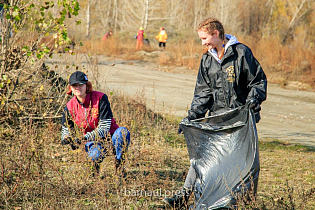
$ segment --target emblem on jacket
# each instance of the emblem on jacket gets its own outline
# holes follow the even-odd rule
[[[92,108],[91,110],[91,114],[92,118],[97,118],[99,114],[98,112],[98,108]]]
[[[227,74],[227,81],[231,83],[233,83],[235,80],[235,75],[234,66],[229,66],[229,68],[228,66],[226,70]]]

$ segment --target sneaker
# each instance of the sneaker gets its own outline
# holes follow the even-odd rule
[[[122,177],[122,178],[126,178],[127,175],[125,171],[124,160],[116,159],[115,160],[115,166],[116,174]]]
[[[115,164],[114,162],[115,166],[116,172],[121,168],[122,162],[120,159],[116,159],[115,157]]]
[[[93,177],[97,177],[99,175],[100,169],[99,163],[94,162],[92,168],[92,175]]]
[[[174,208],[175,209],[179,209],[185,206],[187,206],[188,201],[191,194],[191,190],[190,190],[183,188],[180,192],[180,193],[174,195],[173,197],[169,198],[164,198],[163,201],[165,203],[170,207]]]

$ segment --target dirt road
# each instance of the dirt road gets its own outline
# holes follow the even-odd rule
[[[97,61],[99,71],[102,76],[98,78],[101,85],[101,90],[115,90],[130,96],[140,95],[146,99],[147,106],[154,111],[173,114],[180,117],[186,117],[193,95],[197,72],[183,68],[184,67],[170,69],[166,67],[160,67],[156,64],[144,62],[136,61],[110,60],[99,56]],[[315,123],[312,121],[315,120],[315,92],[284,89],[275,84],[268,84],[268,92],[267,99],[262,105],[261,120],[257,125],[258,133],[259,137],[265,140],[279,139],[284,141],[306,145],[315,146]],[[56,64],[57,61],[51,61],[50,64]]]

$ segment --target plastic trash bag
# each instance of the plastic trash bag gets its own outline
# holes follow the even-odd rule
[[[260,167],[259,163],[258,140],[255,119],[251,110],[247,106],[243,106],[218,115],[209,117],[180,123],[180,127],[183,131],[186,141],[188,149],[190,161],[195,170],[197,178],[195,184],[195,204],[192,209],[204,209],[233,208],[235,204],[237,196],[243,195],[251,189],[256,195]]]
[[[150,43],[149,39],[144,39],[143,42],[145,44],[150,45]]]

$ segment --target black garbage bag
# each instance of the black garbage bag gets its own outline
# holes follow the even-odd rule
[[[143,42],[145,44],[150,45],[150,43],[149,39],[144,39]]]
[[[258,140],[254,116],[251,110],[246,105],[221,114],[191,121],[181,121],[180,126],[183,131],[186,141],[191,165],[194,167],[197,177],[194,190],[195,196],[195,204],[192,209],[207,209],[230,208],[235,208],[237,198],[243,196],[249,192],[256,195],[260,167],[259,163]]]

